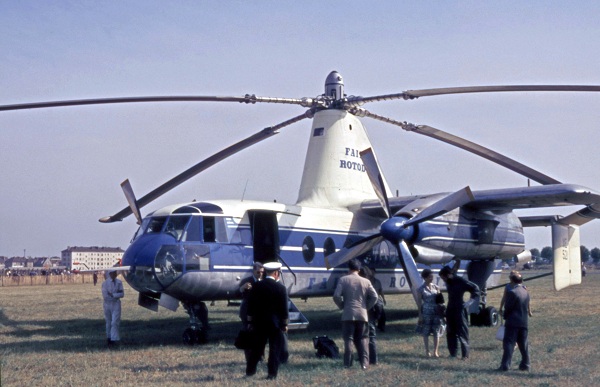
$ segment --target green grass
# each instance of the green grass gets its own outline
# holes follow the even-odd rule
[[[157,314],[137,306],[137,294],[128,287],[123,304],[122,336],[123,344],[119,350],[105,349],[104,326],[100,288],[89,284],[76,285],[34,286],[0,288],[0,381],[2,386],[181,386],[193,383],[210,386],[233,385],[257,385],[265,383],[266,365],[261,363],[258,375],[251,379],[244,379],[244,354],[231,345],[240,326],[236,309],[221,301],[209,308],[212,327],[210,344],[191,347],[182,344],[181,336],[188,323],[187,315],[181,309],[175,313],[162,309]],[[422,339],[414,334],[416,312],[409,295],[388,297],[388,323],[386,332],[378,334],[378,348],[380,364],[365,371],[344,368],[341,360],[317,359],[311,337],[318,335],[329,335],[342,349],[340,315],[330,298],[297,300],[296,304],[310,320],[309,330],[290,333],[290,363],[280,369],[278,384],[298,386],[313,385],[357,386],[388,385],[412,386],[469,385],[583,386],[600,385],[597,351],[600,347],[598,306],[595,300],[600,292],[600,275],[592,271],[581,285],[555,293],[549,277],[529,282],[534,317],[530,321],[530,338],[532,371],[528,373],[513,370],[506,373],[496,373],[501,357],[501,343],[494,339],[495,328],[471,328],[472,355],[469,361],[449,359],[444,339],[441,345],[442,359],[424,358]],[[497,307],[501,296],[500,289],[489,294],[490,302]],[[517,352],[512,364],[518,364],[520,356]]]

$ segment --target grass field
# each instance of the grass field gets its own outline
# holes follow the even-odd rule
[[[210,386],[233,385],[257,385],[265,383],[266,365],[261,363],[258,375],[250,379],[244,378],[244,354],[231,345],[240,326],[236,309],[221,301],[209,309],[212,326],[210,344],[191,347],[182,344],[182,332],[187,326],[187,316],[181,308],[175,313],[165,310],[154,313],[137,306],[137,293],[126,286],[121,329],[123,344],[119,350],[106,350],[100,286],[84,284],[0,288],[0,386],[181,386],[193,383]],[[470,328],[473,353],[468,361],[450,359],[443,339],[439,359],[424,358],[422,338],[413,334],[417,315],[409,295],[388,297],[388,322],[386,332],[378,335],[379,364],[366,371],[344,368],[341,360],[317,359],[312,343],[312,336],[329,335],[342,349],[340,315],[330,298],[296,301],[298,306],[310,320],[309,330],[291,332],[289,344],[291,357],[289,363],[281,368],[276,384],[288,386],[320,385],[354,386],[391,385],[410,386],[470,385],[583,386],[600,385],[599,350],[599,308],[596,300],[600,294],[600,274],[589,273],[582,284],[556,293],[552,288],[550,277],[533,280],[527,284],[531,294],[534,316],[530,321],[531,373],[512,370],[506,373],[497,373],[501,355],[501,343],[494,339],[495,328]],[[498,306],[502,290],[493,290],[489,296],[493,306]],[[516,352],[512,366],[518,365],[521,356]]]

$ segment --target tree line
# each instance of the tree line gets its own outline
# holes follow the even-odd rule
[[[594,264],[600,263],[600,248],[596,247],[590,250],[585,246],[580,246],[581,256],[581,262],[587,262],[591,260]],[[540,250],[536,248],[531,249],[530,251],[533,257],[540,257],[547,260],[552,261],[553,259],[553,250],[551,246],[546,246]]]

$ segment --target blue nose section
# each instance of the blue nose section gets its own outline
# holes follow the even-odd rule
[[[124,254],[122,264],[128,266],[136,267],[137,266],[153,267],[154,265],[157,254],[163,245],[171,245],[176,242],[174,238],[167,234],[158,233],[160,234],[147,234],[143,235],[134,241],[128,248]]]

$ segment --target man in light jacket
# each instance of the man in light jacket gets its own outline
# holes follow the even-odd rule
[[[338,308],[343,310],[342,315],[342,331],[344,342],[344,366],[348,368],[352,366],[353,360],[353,345],[355,346],[362,369],[367,369],[369,364],[368,329],[368,310],[372,308],[377,301],[378,296],[370,281],[358,275],[362,264],[358,260],[352,259],[348,264],[349,271],[347,275],[339,279],[333,298]]]

